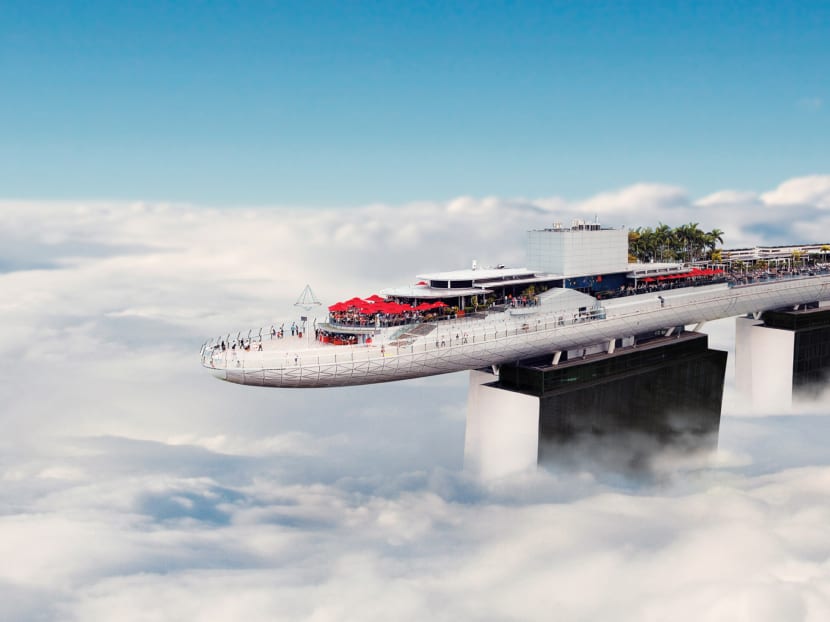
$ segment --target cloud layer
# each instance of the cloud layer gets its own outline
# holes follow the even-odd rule
[[[466,378],[463,374],[380,386],[306,392],[265,390],[219,383],[198,368],[198,346],[212,335],[264,325],[294,314],[293,302],[307,282],[327,302],[410,282],[421,272],[479,264],[523,264],[524,230],[578,217],[631,226],[693,222],[725,230],[727,246],[783,242],[821,242],[830,225],[830,175],[788,180],[767,191],[724,190],[696,200],[679,187],[645,183],[578,200],[474,198],[345,209],[233,208],[93,202],[0,202],[0,355],[3,359],[0,458],[0,612],[0,618],[19,620],[351,620],[408,619],[824,620],[830,612],[829,420],[824,399],[807,407],[812,416],[757,417],[730,395],[717,457],[707,464],[665,458],[655,479],[640,482],[585,464],[484,484],[462,472]],[[731,324],[722,322],[713,328],[714,345],[729,347]]]

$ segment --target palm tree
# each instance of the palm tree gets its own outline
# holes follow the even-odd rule
[[[665,262],[667,247],[673,251],[674,239],[674,231],[667,225],[661,222],[659,222],[657,227],[654,232],[657,246],[660,252],[660,260]]]
[[[715,228],[706,234],[706,246],[708,246],[710,250],[715,250],[719,244],[723,244],[723,232],[719,229]]]
[[[650,227],[642,228],[639,227],[629,233],[629,253],[639,261],[646,262],[654,256],[654,233]]]
[[[717,228],[716,228],[704,234],[705,246],[709,248],[710,252],[710,256],[716,249],[718,244],[723,244],[723,236],[724,232]]]
[[[629,232],[629,253],[631,257],[639,261],[646,262],[653,260],[667,261],[677,260],[694,261],[700,258],[708,248],[710,257],[719,244],[723,244],[723,236],[724,232],[716,228],[709,232],[705,232],[699,228],[699,223],[692,222],[678,226],[674,228],[660,222],[656,228],[647,227],[643,228],[639,227]]]
[[[703,232],[699,228],[699,223],[691,223],[679,226],[675,229],[679,245],[682,251],[686,261],[692,261],[697,255],[699,249],[703,247],[702,240]]]
[[[793,266],[800,266],[803,254],[802,252],[798,250],[794,250],[792,253],[792,258]]]
[[[628,248],[629,262],[639,261],[640,257],[641,243],[640,227],[629,231],[628,236]]]

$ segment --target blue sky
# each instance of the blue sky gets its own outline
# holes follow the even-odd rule
[[[679,185],[698,196],[723,188],[767,188],[791,177],[830,170],[829,142],[830,4],[817,2],[363,3],[93,2],[0,5],[0,195],[10,198],[105,198],[184,201],[205,204],[353,205],[472,195],[577,197],[646,180]]]

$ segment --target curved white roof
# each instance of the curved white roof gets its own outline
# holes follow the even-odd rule
[[[428,280],[457,281],[470,280],[477,281],[487,279],[516,277],[519,276],[534,275],[534,271],[527,268],[485,268],[481,269],[469,269],[417,275],[417,279]]]
[[[486,289],[482,287],[464,288],[460,289],[434,288],[427,286],[412,285],[380,289],[379,294],[386,297],[396,297],[422,299],[435,299],[462,296],[468,296],[492,293],[492,290]]]

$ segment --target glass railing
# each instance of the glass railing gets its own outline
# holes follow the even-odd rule
[[[363,361],[419,352],[437,351],[475,343],[492,342],[520,335],[555,329],[605,318],[605,310],[600,308],[585,312],[561,311],[545,312],[544,318],[527,317],[523,320],[508,321],[502,313],[489,318],[461,317],[450,324],[441,322],[429,335],[414,337],[409,344],[384,342],[357,345],[332,347],[317,341],[293,338],[297,348],[290,348],[292,337],[287,337],[275,348],[269,347],[268,333],[263,329],[261,341],[259,328],[250,332],[254,335],[249,342],[244,337],[241,341],[231,340],[230,346],[226,336],[203,343],[201,355],[203,365],[220,369],[281,369],[308,364],[330,364]]]
[[[415,336],[409,343],[380,341],[370,344],[334,346],[318,342],[312,334],[274,339],[268,329],[253,329],[244,334],[221,336],[204,343],[201,350],[202,363],[207,367],[221,369],[277,370],[308,365],[323,365],[366,361],[411,354],[417,352],[435,352],[509,339],[517,336],[564,329],[578,324],[609,319],[622,319],[655,310],[652,304],[644,304],[608,315],[606,307],[601,307],[584,312],[576,312],[572,310],[548,311],[541,305],[539,314],[514,319],[502,313],[493,313],[485,316],[457,318],[453,323],[440,322],[430,334]],[[730,287],[740,285],[768,283],[772,281],[797,280],[811,276],[807,271],[799,273],[778,274],[771,278],[753,283],[730,283]],[[694,307],[700,303],[695,300],[672,301],[668,298],[659,303],[661,308],[681,309]],[[734,298],[730,288],[722,296],[707,299],[707,303],[716,303]],[[813,276],[830,274],[830,267],[814,272]],[[268,343],[274,341],[279,342],[275,348]],[[290,346],[296,342],[296,348]]]

